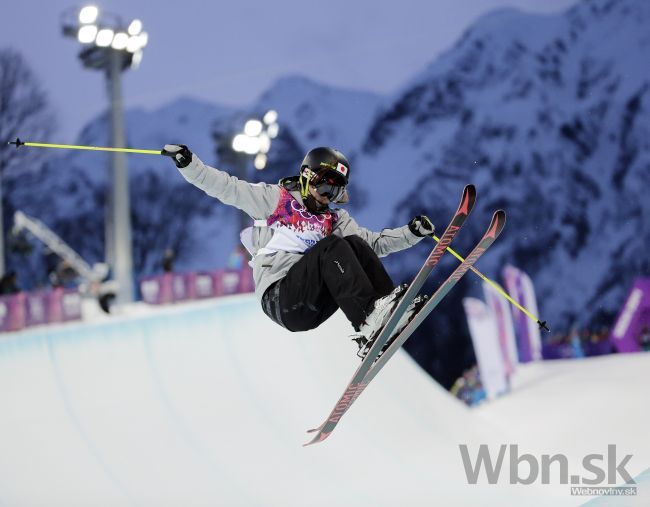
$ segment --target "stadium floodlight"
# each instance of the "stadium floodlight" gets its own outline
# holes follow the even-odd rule
[[[134,53],[131,64],[132,69],[137,69],[140,64],[141,64],[143,57],[143,53],[140,49],[138,51]]]
[[[244,128],[244,132],[247,136],[254,137],[258,136],[261,134],[263,127],[262,123],[258,120],[253,119],[246,121]]]
[[[239,152],[245,152],[245,147],[247,143],[247,136],[244,134],[237,134],[233,139],[232,143],[232,147],[234,151]]]
[[[269,136],[266,132],[262,132],[258,137],[260,141],[260,153],[264,153],[265,154],[269,152],[271,144],[271,140]]]
[[[247,147],[246,153],[249,155],[255,155],[260,152],[260,141],[259,137],[250,137],[248,142]]]
[[[277,121],[278,115],[276,111],[274,110],[270,110],[265,113],[263,120],[264,124],[268,126],[276,123]]]
[[[87,5],[80,8],[70,8],[62,14],[62,34],[67,37],[73,37],[83,45],[78,55],[85,68],[102,71],[106,75],[110,104],[111,134],[110,144],[115,148],[124,148],[126,142],[124,130],[123,105],[121,87],[121,73],[129,68],[135,68],[140,64],[143,54],[142,49],[148,44],[148,34],[142,31],[143,25],[140,20],[134,19],[128,23],[124,23],[121,17],[109,12],[101,12],[95,5]],[[113,154],[110,174],[111,186],[105,217],[105,260],[111,267],[119,285],[118,304],[131,302],[134,294],[133,281],[133,269],[128,168],[124,154],[116,150]]]
[[[99,47],[108,47],[111,45],[114,35],[114,31],[108,28],[104,28],[99,30],[95,40],[95,44]]]
[[[122,50],[126,49],[128,43],[129,37],[127,33],[123,32],[119,32],[115,34],[112,42],[111,47],[116,50]]]
[[[279,129],[277,122],[278,114],[273,109],[266,112],[261,121],[257,119],[250,119],[245,123],[243,132],[234,136],[232,143],[232,149],[237,152],[242,153],[256,157],[254,164],[257,169],[263,169],[266,165],[268,159],[267,155],[270,150],[272,139],[277,136]]]
[[[250,165],[250,157],[253,157],[253,166],[258,170],[262,170],[267,166],[268,160],[268,155],[271,145],[271,138],[277,136],[278,131],[277,116],[277,112],[272,110],[266,112],[261,119],[250,119],[245,122],[243,131],[237,134],[232,138],[231,145],[232,150],[238,154],[232,159],[235,167],[237,177],[245,181],[250,181],[248,172]],[[240,215],[240,224],[241,229],[247,227],[250,219],[243,211]],[[269,127],[273,127],[274,135],[270,136]]]
[[[82,24],[92,24],[96,21],[99,14],[99,11],[97,7],[93,5],[89,5],[82,8],[79,12],[79,22]]]
[[[262,170],[265,168],[267,161],[267,155],[264,153],[258,153],[255,158],[254,161],[254,165],[257,170]]]
[[[131,36],[128,40],[126,48],[127,52],[134,53],[141,49],[140,38],[137,36]]]
[[[94,5],[88,5],[78,9],[69,9],[62,14],[62,31],[65,36],[75,37],[83,46],[92,45],[91,47],[86,47],[79,55],[86,67],[105,71],[108,67],[110,58],[116,57],[121,70],[137,66],[143,55],[134,56],[148,44],[148,34],[143,31],[143,24],[141,20],[134,19],[126,25],[120,17],[112,13],[102,12]],[[111,54],[114,49],[116,54]]]
[[[138,19],[134,19],[130,24],[127,31],[130,36],[135,36],[140,34],[142,30],[143,26],[141,21]]]
[[[89,44],[94,42],[98,31],[97,26],[93,25],[84,25],[79,28],[77,38],[80,43],[85,44]]]
[[[240,153],[244,153],[248,155],[256,155],[260,150],[260,139],[257,137],[252,137],[244,133],[245,134],[239,134],[234,137],[232,143],[232,147],[235,151]]]
[[[267,131],[268,136],[272,139],[276,138],[279,132],[279,124],[275,123],[268,126]]]

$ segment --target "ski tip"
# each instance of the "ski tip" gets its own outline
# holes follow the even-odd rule
[[[318,427],[311,429],[307,430],[307,433],[313,433],[321,431],[324,428],[325,422]]]
[[[493,215],[488,231],[490,232],[486,235],[494,239],[495,239],[499,236],[505,226],[506,220],[506,216],[505,211],[501,210],[497,210]]]
[[[550,330],[547,325],[547,322],[545,321],[540,321],[538,319],[537,323],[539,325],[540,329],[541,330],[545,330],[548,332],[550,332]]]
[[[25,145],[25,142],[21,141],[17,136],[16,141],[10,141],[6,144],[11,145],[15,145],[17,149],[18,148],[21,146]]]
[[[317,435],[310,441],[304,444],[303,443],[303,447],[311,446],[311,445],[322,442],[323,441],[327,438],[328,438],[331,433],[332,432],[327,432],[329,433],[320,433]]]
[[[467,215],[471,212],[476,200],[476,190],[473,184],[467,184],[464,189],[461,204],[458,210]]]

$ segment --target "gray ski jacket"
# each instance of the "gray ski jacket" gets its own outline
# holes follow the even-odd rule
[[[288,271],[302,256],[304,252],[298,252],[293,248],[277,248],[273,249],[267,248],[274,236],[285,232],[264,222],[276,212],[283,197],[287,197],[285,189],[279,185],[260,183],[252,184],[232,176],[225,172],[206,165],[193,153],[191,162],[187,167],[178,169],[186,180],[206,193],[224,203],[242,210],[255,220],[251,237],[253,261],[252,266],[257,298],[261,300],[268,287],[285,276]],[[330,233],[342,237],[356,235],[365,240],[380,257],[413,246],[422,239],[413,234],[407,226],[393,229],[385,229],[380,233],[374,232],[359,226],[346,210],[336,209],[331,211],[336,218]],[[295,201],[292,205],[301,207],[300,213],[310,215],[302,204],[302,200],[299,192],[289,192]]]

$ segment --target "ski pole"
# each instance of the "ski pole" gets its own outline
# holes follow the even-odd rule
[[[133,153],[157,155],[162,155],[162,150],[148,150],[144,149],[122,148],[101,147],[78,145],[56,144],[21,141],[18,137],[15,141],[11,141],[6,144],[15,145],[17,149],[21,146],[45,148],[66,149],[113,152]]]
[[[531,319],[535,321],[539,326],[540,328],[550,332],[546,321],[542,321],[525,308],[518,303],[511,297],[497,284],[488,278],[472,265],[469,269],[476,274],[486,282],[490,284],[494,289],[504,297],[512,304],[520,310]],[[459,260],[463,262],[466,260],[450,247],[445,249],[448,251]],[[434,234],[430,236],[439,244],[440,239]]]

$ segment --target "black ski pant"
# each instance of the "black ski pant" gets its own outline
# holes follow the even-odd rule
[[[343,238],[332,235],[321,240],[304,254],[302,258],[290,268],[285,277],[274,284],[265,292],[262,302],[263,310],[271,319],[291,331],[304,331],[316,328],[336,312],[339,307],[357,330],[364,321],[371,305],[379,298],[389,294],[395,287],[378,256],[366,242],[356,235]]]

